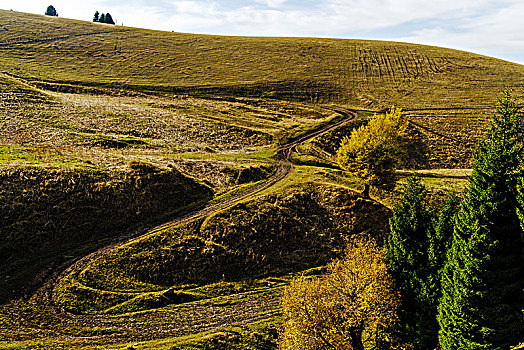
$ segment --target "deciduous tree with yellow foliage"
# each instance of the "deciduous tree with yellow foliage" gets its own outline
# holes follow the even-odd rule
[[[327,274],[322,277],[313,278],[301,277],[294,279],[284,291],[282,301],[282,309],[284,320],[280,341],[280,349],[347,349],[360,350],[373,348],[380,339],[381,333],[397,320],[396,310],[399,304],[399,298],[392,279],[388,274],[385,262],[385,250],[371,243],[360,242],[350,247],[344,257],[330,264],[327,269]]]
[[[344,137],[338,150],[336,156],[337,161],[341,168],[345,169],[364,180],[366,187],[365,194],[371,185],[388,188],[393,187],[396,179],[395,170],[407,156],[407,148],[413,137],[408,128],[408,121],[399,108],[392,107],[386,114],[375,114],[368,123],[352,131],[350,137]]]

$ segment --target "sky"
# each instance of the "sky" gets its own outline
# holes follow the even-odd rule
[[[61,17],[91,21],[95,11],[102,13],[109,12],[119,25],[178,32],[222,35],[323,37],[398,41],[440,46],[468,51],[524,64],[524,0],[518,0],[302,0],[98,0],[90,1],[60,0],[0,0],[0,9],[42,14],[51,3]]]

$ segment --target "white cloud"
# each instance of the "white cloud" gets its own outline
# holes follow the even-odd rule
[[[262,4],[269,7],[276,8],[282,7],[287,1],[288,0],[255,0],[256,3]]]
[[[400,40],[456,48],[496,57],[503,58],[524,64],[524,23],[522,19],[524,15],[524,3],[517,2],[507,3],[507,7],[503,7],[489,11],[474,17],[470,17],[462,19],[456,28],[447,28],[441,26],[414,31],[412,35],[398,38]]]

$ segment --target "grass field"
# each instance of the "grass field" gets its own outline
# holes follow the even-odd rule
[[[326,262],[339,254],[345,238],[364,233],[381,239],[387,232],[388,207],[394,202],[396,193],[372,192],[375,201],[366,201],[354,193],[362,187],[361,181],[339,170],[333,157],[341,139],[373,114],[395,105],[404,109],[419,140],[398,184],[399,190],[413,171],[420,175],[437,204],[449,190],[461,191],[466,184],[471,156],[503,89],[511,86],[519,103],[524,103],[524,66],[462,51],[412,44],[377,41],[295,38],[231,37],[162,32],[0,10],[0,159],[1,237],[0,298],[8,303],[0,306],[0,348],[224,349],[276,349],[279,292],[295,273],[318,274]],[[104,253],[80,270],[65,276],[56,287],[43,284],[63,265],[106,245],[123,232],[145,232],[147,225],[164,221],[203,205],[217,203],[254,188],[278,171],[277,146],[339,118],[340,114],[321,107],[330,105],[358,109],[360,117],[296,147],[294,172],[270,188],[206,217],[153,233]]]
[[[524,101],[524,66],[466,52],[435,47],[391,42],[302,38],[223,37],[163,32],[107,25],[5,11],[0,11],[0,70],[48,90],[131,95],[152,92],[169,92],[177,95],[239,97],[288,100],[312,103],[334,103],[354,107],[378,110],[394,105],[403,108],[417,127],[427,135],[433,165],[453,167],[467,165],[476,140],[481,136],[498,97],[505,87],[514,87],[517,99]],[[268,131],[268,120],[253,119],[252,115],[240,117],[231,120],[234,125]],[[213,110],[212,115],[202,113],[206,121],[216,117],[221,107],[204,103],[199,108]],[[92,104],[115,103],[100,98]],[[159,105],[169,108],[169,104],[164,101]],[[127,112],[117,108],[115,114]]]

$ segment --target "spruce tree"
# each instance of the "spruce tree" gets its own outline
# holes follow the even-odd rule
[[[105,22],[103,23],[111,24],[115,24],[114,20],[113,20],[111,15],[109,14],[111,13],[107,13],[105,16]]]
[[[432,272],[431,274],[436,280],[432,282],[438,286],[434,287],[436,291],[440,291],[440,283],[441,275],[447,259],[447,251],[450,249],[454,228],[455,217],[459,209],[460,199],[455,193],[450,193],[446,199],[446,200],[436,219],[434,226],[434,235],[430,236],[428,256],[430,268]],[[437,296],[435,300],[436,305],[441,296]]]
[[[100,16],[98,11],[96,11],[93,17],[93,22],[99,22],[99,16]]]
[[[408,184],[399,202],[394,206],[393,213],[390,223],[391,232],[387,244],[387,261],[389,269],[396,282],[401,294],[401,306],[399,310],[399,319],[397,333],[405,342],[411,342],[416,348],[425,349],[433,348],[437,343],[438,326],[436,320],[436,305],[434,301],[435,290],[434,278],[429,278],[431,272],[428,254],[431,238],[434,234],[432,219],[432,214],[426,203],[427,191],[418,178],[414,177],[408,179]]]
[[[457,216],[451,246],[442,276],[442,297],[439,307],[438,320],[440,325],[439,338],[441,346],[446,350],[457,350],[482,349],[491,350],[506,349],[524,339],[524,320],[522,312],[524,305],[524,283],[522,231],[517,213],[517,184],[522,175],[521,169],[523,156],[523,123],[515,103],[507,91],[493,118],[487,140],[480,143],[476,156],[473,173],[469,181],[469,186]]]
[[[105,15],[106,14],[102,13],[99,18],[99,22],[101,23],[105,23],[106,19],[105,21]]]

